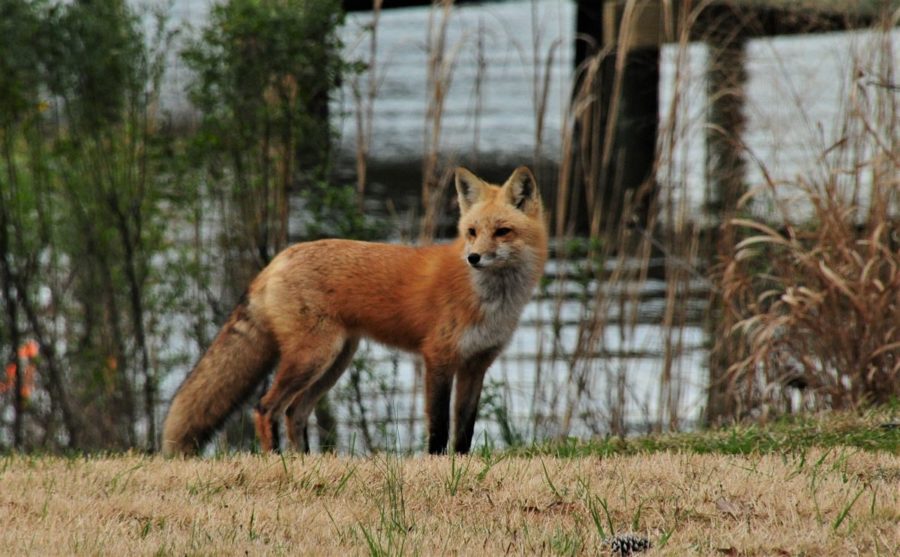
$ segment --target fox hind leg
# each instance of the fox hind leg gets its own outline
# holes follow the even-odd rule
[[[351,337],[345,341],[340,353],[325,373],[314,383],[291,402],[287,409],[285,416],[285,428],[288,439],[293,449],[297,451],[308,451],[307,438],[304,434],[309,417],[318,402],[336,383],[343,374],[350,364],[359,344],[359,338]]]
[[[319,324],[315,335],[307,334],[298,339],[282,343],[281,358],[272,385],[260,400],[254,413],[254,420],[261,452],[274,451],[276,442],[273,419],[283,415],[289,404],[318,381],[332,366],[340,354],[347,340],[337,327],[329,327]]]

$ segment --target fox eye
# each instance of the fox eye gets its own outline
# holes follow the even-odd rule
[[[494,234],[495,237],[501,237],[506,235],[510,233],[511,229],[509,228],[503,227],[497,229]]]
[[[468,230],[468,235],[471,237],[475,237],[476,235],[476,231],[474,227],[470,227]]]

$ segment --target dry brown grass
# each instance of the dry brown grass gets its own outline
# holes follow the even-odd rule
[[[655,544],[649,555],[896,555],[900,550],[900,469],[895,455],[835,449],[798,454],[741,457],[668,453],[627,457],[554,459],[500,457],[430,458],[302,456],[237,456],[211,460],[169,460],[139,456],[81,459],[16,456],[0,459],[0,506],[6,519],[0,534],[0,555],[102,554],[109,555],[170,554],[487,554],[603,554],[599,525],[605,533],[633,531],[649,537]]]
[[[884,404],[900,396],[900,163],[900,106],[897,94],[883,83],[896,83],[896,60],[890,35],[884,34],[853,61],[853,75],[874,76],[868,80],[854,80],[839,120],[838,137],[826,145],[818,145],[820,169],[781,183],[764,171],[767,182],[747,193],[742,201],[746,210],[763,199],[774,208],[766,218],[736,218],[727,223],[733,236],[743,237],[724,258],[720,282],[726,306],[724,324],[731,325],[730,335],[721,335],[719,350],[731,350],[728,388],[737,416],[776,414],[784,411],[792,388],[802,391],[806,409],[844,409],[873,403]],[[890,30],[896,23],[898,15],[884,25]]]

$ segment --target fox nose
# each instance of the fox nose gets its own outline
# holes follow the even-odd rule
[[[467,261],[473,266],[478,264],[481,258],[480,254],[476,253],[472,253],[467,256]]]

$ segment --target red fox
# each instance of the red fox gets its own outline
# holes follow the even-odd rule
[[[451,391],[455,379],[453,451],[465,454],[470,448],[484,374],[513,334],[521,313],[543,271],[547,256],[547,233],[540,196],[534,176],[527,167],[517,168],[502,186],[488,184],[464,168],[456,169],[455,180],[460,210],[459,237],[450,244],[416,247],[333,239],[296,244],[282,251],[252,282],[247,293],[174,396],[164,426],[162,450],[167,455],[195,453],[235,407],[245,399],[278,361],[273,382],[255,409],[255,424],[261,450],[274,450],[273,420],[288,412],[288,438],[296,448],[299,439],[294,424],[304,424],[319,398],[330,389],[349,365],[361,336],[423,356],[425,364],[425,403],[428,452],[435,455],[446,451],[449,440]]]

